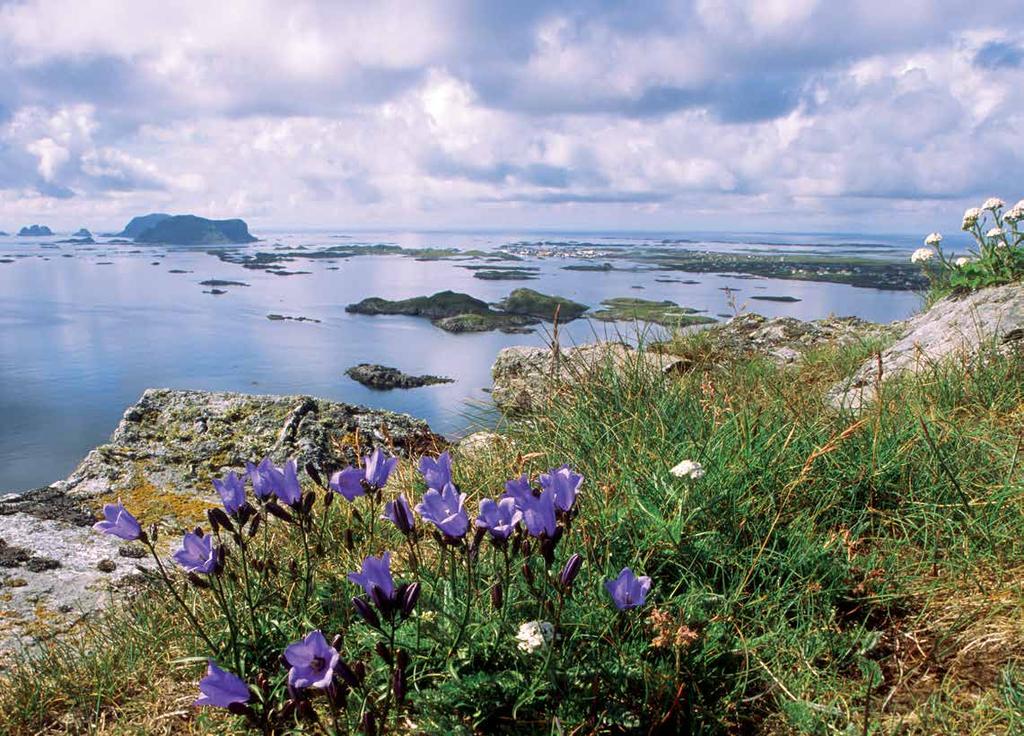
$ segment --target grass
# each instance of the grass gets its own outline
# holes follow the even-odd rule
[[[446,632],[420,651],[407,731],[430,733],[516,733],[1011,734],[1024,729],[1024,508],[1021,483],[1024,428],[1024,357],[989,350],[973,361],[939,365],[923,375],[884,383],[878,402],[859,415],[825,409],[825,392],[880,347],[876,344],[814,350],[796,367],[780,368],[760,359],[718,355],[706,335],[679,337],[671,349],[690,358],[691,372],[670,381],[641,361],[562,389],[542,413],[502,428],[509,440],[489,452],[456,459],[457,481],[471,495],[470,508],[523,468],[536,471],[567,462],[586,476],[580,514],[559,548],[559,560],[578,550],[587,562],[562,618],[562,640],[545,662],[516,655],[511,640],[519,623],[537,614],[517,582],[500,617],[484,605],[474,608],[464,638],[449,650]],[[191,710],[201,650],[157,590],[149,590],[13,665],[0,682],[3,733],[225,733],[240,725],[234,718]],[[650,602],[631,617],[614,617],[600,583],[627,564],[655,580]],[[428,636],[427,614],[441,630],[455,591],[425,574],[424,612],[416,630]],[[331,617],[327,604],[354,555],[339,547],[326,564],[321,617]],[[673,478],[667,470],[682,459],[697,459],[708,472],[698,482]],[[412,470],[405,464],[394,489],[418,495]],[[370,646],[352,623],[347,653]]]

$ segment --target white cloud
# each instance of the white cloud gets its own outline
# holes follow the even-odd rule
[[[1013,0],[992,0],[984,17],[951,0],[828,2],[821,0],[744,0],[649,3],[599,11],[582,2],[490,6],[471,2],[378,3],[248,0],[166,2],[97,0],[87,13],[60,0],[27,0],[0,8],[0,215],[28,219],[39,213],[75,224],[88,215],[120,220],[144,210],[164,209],[249,218],[265,224],[478,225],[665,227],[737,226],[729,217],[742,212],[742,227],[883,228],[956,217],[965,201],[991,191],[1018,198],[1024,122],[1024,70],[1016,63],[1023,22],[1010,23]]]

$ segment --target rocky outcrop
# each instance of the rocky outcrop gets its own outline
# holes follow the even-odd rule
[[[451,378],[429,375],[414,376],[403,372],[395,368],[376,364],[363,363],[352,367],[347,370],[346,375],[363,385],[376,390],[408,389],[453,382]]]
[[[899,333],[902,323],[881,324],[868,322],[855,317],[829,317],[812,321],[803,321],[788,317],[768,318],[755,313],[744,313],[708,329],[707,333],[717,352],[725,361],[760,355],[780,365],[797,362],[807,350],[828,345],[849,345],[867,340],[888,339]]]
[[[666,372],[671,371],[681,363],[678,357],[658,354],[650,351],[637,351],[622,342],[600,342],[566,349],[553,350],[549,348],[525,347],[509,347],[500,351],[492,367],[492,398],[497,407],[507,414],[522,414],[537,410],[556,395],[560,389],[586,380],[588,376],[608,365],[618,368],[642,363]]]
[[[952,358],[970,359],[986,346],[1010,346],[1021,343],[1024,333],[1024,286],[1018,284],[989,288],[968,295],[948,297],[936,303],[929,309],[904,323],[898,339],[877,357],[866,361],[850,379],[835,387],[830,397],[831,402],[838,407],[857,409],[873,400],[881,383],[894,377],[927,369],[944,360]]]
[[[109,585],[136,573],[133,545],[125,546],[90,529],[102,504],[120,499],[146,524],[156,523],[167,533],[161,536],[169,542],[176,533],[199,521],[218,500],[209,481],[230,469],[243,470],[244,463],[270,455],[277,463],[294,456],[302,469],[309,462],[325,473],[354,461],[357,453],[380,445],[401,455],[435,452],[445,443],[425,423],[409,416],[304,396],[268,396],[159,389],[150,389],[125,413],[109,442],[93,450],[68,478],[43,489],[0,500],[0,652],[24,636],[32,638],[67,625],[105,601]]]
[[[684,371],[691,367],[690,359],[671,353],[671,344],[654,344],[639,352],[627,345],[615,342],[601,342],[562,350],[556,353],[547,348],[513,347],[502,350],[492,367],[492,400],[506,414],[528,413],[542,406],[561,389],[584,380],[597,368],[609,364],[617,368],[635,367],[642,364],[667,373]],[[724,323],[707,328],[708,339],[714,344],[716,358],[724,362],[759,355],[781,365],[797,362],[807,350],[827,344],[843,344],[895,335],[896,326],[875,324],[851,317],[835,317],[809,322],[788,318],[768,318],[755,314],[742,314]]]

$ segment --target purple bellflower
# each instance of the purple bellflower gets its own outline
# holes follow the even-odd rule
[[[506,491],[502,498],[511,498],[515,500],[517,508],[524,509],[526,503],[526,499],[533,497],[533,491],[527,474],[523,473],[519,478],[511,479],[505,483],[505,487]]]
[[[469,518],[465,508],[465,502],[466,494],[462,493],[452,484],[448,482],[440,492],[430,487],[424,495],[421,503],[416,506],[416,510],[424,520],[431,522],[442,534],[452,539],[461,539],[469,530]]]
[[[350,502],[354,501],[357,497],[365,495],[365,488],[363,484],[364,474],[361,469],[354,467],[348,467],[331,475],[329,482],[329,488],[335,492],[340,494]]]
[[[390,600],[395,597],[395,587],[390,568],[391,552],[385,552],[379,557],[369,556],[364,559],[362,565],[362,571],[349,573],[347,577],[349,581],[362,587],[368,596],[374,599],[374,588],[378,588],[385,599]]]
[[[426,483],[428,489],[443,490],[447,485],[452,483],[451,460],[449,452],[445,451],[435,460],[429,457],[422,457],[419,464],[419,469]]]
[[[265,457],[258,465],[246,462],[246,472],[253,486],[254,494],[259,500],[266,500],[275,494],[276,483],[275,478],[275,473],[277,469],[269,457]]]
[[[606,580],[604,585],[618,610],[626,610],[642,606],[651,587],[651,579],[647,576],[637,577],[631,569],[627,567],[621,570],[617,578],[613,580]]]
[[[484,499],[480,501],[480,513],[475,523],[477,527],[487,529],[493,539],[497,541],[504,541],[514,532],[523,515],[521,511],[516,508],[516,502],[514,498],[507,497],[498,500]]]
[[[314,630],[303,639],[290,645],[285,649],[284,658],[291,667],[288,674],[288,685],[298,689],[312,688],[323,689],[330,685],[340,658],[338,651],[329,644],[320,630]]]
[[[380,448],[376,448],[373,453],[364,458],[364,469],[366,482],[372,489],[379,490],[386,486],[389,476],[397,465],[398,461],[398,457],[389,457],[383,453]]]
[[[575,503],[579,488],[584,480],[582,475],[575,473],[567,464],[558,468],[552,469],[547,474],[541,474],[539,480],[542,488],[549,489],[553,492],[556,509],[566,512],[571,511]]]
[[[556,519],[554,497],[552,490],[546,489],[538,497],[530,496],[523,499],[522,509],[524,522],[530,535],[536,537],[545,536],[552,539],[556,533]]]
[[[192,531],[185,534],[180,548],[171,557],[183,568],[189,572],[208,574],[214,573],[218,565],[218,555],[213,546],[213,537],[209,535],[200,536]]]
[[[414,530],[414,518],[411,506],[403,495],[399,495],[396,500],[387,502],[382,518],[389,520],[404,534],[408,535]]]
[[[329,480],[330,489],[341,495],[351,502],[357,497],[365,495],[368,487],[375,491],[382,489],[399,461],[396,457],[388,457],[378,448],[363,458],[363,468],[349,467],[334,473]]]
[[[245,502],[245,490],[244,479],[238,476],[234,471],[230,471],[221,479],[213,479],[213,486],[220,496],[225,511],[230,515],[235,515]]]
[[[196,706],[210,706],[227,708],[234,704],[243,704],[249,701],[251,694],[247,685],[237,676],[218,667],[213,660],[209,660],[206,675],[200,680],[199,687],[202,695],[192,704]]]
[[[142,529],[137,519],[129,512],[125,508],[122,502],[118,500],[117,504],[107,504],[103,506],[104,519],[94,524],[92,529],[130,541],[138,540],[142,535]]]
[[[280,502],[290,506],[295,506],[301,501],[302,491],[297,475],[297,465],[296,460],[292,459],[286,462],[282,469],[275,469],[275,481],[274,492]]]

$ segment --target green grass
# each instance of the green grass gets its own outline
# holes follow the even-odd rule
[[[479,596],[462,638],[449,647],[466,590],[422,570],[424,614],[416,625],[416,667],[408,731],[430,733],[680,733],[855,734],[1016,733],[1024,726],[1024,606],[1019,583],[1024,566],[1024,513],[1020,451],[1024,434],[1024,358],[988,351],[974,362],[944,365],[916,378],[886,383],[878,402],[859,416],[825,409],[824,393],[879,348],[877,344],[815,350],[797,367],[779,368],[761,360],[718,355],[706,335],[678,338],[672,349],[691,358],[692,372],[669,381],[641,361],[560,391],[542,413],[502,429],[511,441],[488,453],[456,459],[456,479],[472,500],[496,495],[507,477],[568,462],[587,477],[578,517],[559,547],[558,564],[575,551],[587,561],[562,615],[561,640],[544,660],[518,655],[512,639],[519,622],[537,617],[537,607],[520,582],[506,592],[506,608],[499,616]],[[9,672],[0,686],[5,733],[70,732],[221,732],[238,725],[231,717],[189,713],[202,653],[154,590],[73,635],[59,640]],[[611,612],[600,583],[626,564],[654,578],[649,606],[624,617]],[[338,547],[321,577],[319,616],[343,626],[327,604],[352,592],[339,578],[357,556]],[[683,459],[699,460],[708,472],[697,482],[673,478],[667,470]],[[357,623],[344,628],[350,657],[373,646]],[[415,475],[405,466],[397,484],[409,492]],[[373,549],[399,548],[397,537],[383,537]],[[483,581],[495,562],[488,551],[480,566]]]

